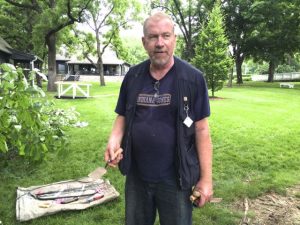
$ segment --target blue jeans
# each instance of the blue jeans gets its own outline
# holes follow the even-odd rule
[[[192,225],[192,205],[189,199],[192,190],[180,190],[175,180],[168,180],[157,183],[143,182],[138,176],[131,172],[126,178],[125,193],[125,203],[126,225],[153,225],[158,211],[160,225]]]

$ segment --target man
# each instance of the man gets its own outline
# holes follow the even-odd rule
[[[149,60],[131,68],[126,75],[122,84],[116,110],[117,116],[110,136],[105,154],[105,159],[111,167],[119,164],[120,171],[126,176],[125,193],[125,212],[127,225],[153,225],[158,211],[160,225],[192,225],[192,204],[189,199],[193,185],[202,196],[196,204],[201,207],[211,199],[213,193],[212,182],[212,149],[207,118],[210,114],[208,96],[205,81],[200,71],[173,55],[176,42],[176,36],[174,30],[174,24],[170,17],[163,13],[159,12],[146,19],[144,23],[144,35],[142,39],[143,45],[149,56]]]

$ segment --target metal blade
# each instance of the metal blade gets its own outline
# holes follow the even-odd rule
[[[88,175],[88,177],[89,177],[95,180],[98,179],[102,178],[103,175],[106,174],[107,170],[106,169],[102,167],[99,167],[97,168]]]

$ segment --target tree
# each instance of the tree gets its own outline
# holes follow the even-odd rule
[[[161,0],[157,1],[152,1],[152,8],[160,8],[164,10],[172,16],[174,20],[178,25],[182,35],[185,45],[184,50],[182,53],[181,57],[189,61],[193,58],[195,53],[194,49],[197,35],[198,35],[202,28],[202,24],[206,22],[207,20],[208,13],[211,9],[213,5],[214,1],[208,0],[204,0],[200,1],[196,0],[190,0],[186,1],[178,0],[166,0],[164,1]]]
[[[81,32],[75,31],[76,35],[79,39],[83,56],[89,60],[97,69],[100,74],[100,85],[104,86],[105,84],[103,66],[103,61],[102,57],[106,49],[109,47],[111,48],[121,55],[126,55],[126,50],[123,46],[120,36],[120,29],[128,27],[128,23],[130,19],[137,18],[137,15],[140,10],[140,4],[134,0],[96,0],[92,2],[92,7],[89,8],[85,13],[86,24],[89,26],[93,33],[89,32]],[[96,56],[98,61],[94,62],[91,56]],[[129,17],[129,13],[131,14]]]
[[[30,12],[34,13],[34,17],[32,18],[34,21],[32,29],[33,31],[33,40],[35,46],[41,46],[46,45],[48,54],[48,91],[55,91],[56,89],[55,83],[56,79],[56,45],[59,38],[59,32],[68,26],[72,25],[76,22],[82,22],[83,13],[87,8],[91,0],[33,0],[35,1],[27,0],[18,1],[14,0],[4,0],[8,3],[18,8],[24,9],[24,12]],[[26,14],[21,14],[26,18],[28,18]]]
[[[248,49],[247,44],[248,46],[247,38],[249,34],[254,27],[254,24],[248,18],[249,10],[254,0],[222,0],[222,9],[223,7],[225,17],[226,33],[229,39],[231,45],[232,53],[235,62],[237,78],[237,84],[243,84],[242,73],[242,65],[248,53],[247,50]]]
[[[300,3],[298,0],[284,0],[280,1],[262,0],[256,0],[254,4],[249,9],[249,19],[256,24],[256,29],[253,30],[249,37],[249,51],[256,61],[264,61],[269,62],[268,77],[268,82],[273,82],[275,70],[279,63],[284,62],[284,58],[286,54],[292,55],[300,49],[300,11],[299,13]]]
[[[219,90],[223,88],[224,81],[227,79],[228,75],[229,69],[232,65],[232,61],[229,55],[228,51],[229,43],[225,33],[223,22],[223,16],[221,10],[220,3],[217,2],[211,12],[209,16],[209,20],[206,26],[202,30],[199,37],[195,51],[196,51],[196,54],[192,61],[194,65],[203,71],[208,85],[208,88],[211,89],[212,97],[214,97],[214,93]]]
[[[142,44],[142,42],[140,38],[126,37],[127,38],[122,38],[124,48],[127,49],[127,53],[125,57],[124,55],[123,58],[124,60],[132,65],[135,65],[147,59],[148,57],[148,56]]]
[[[33,29],[35,14],[32,10],[26,9],[17,8],[11,5],[6,3],[4,0],[0,0],[0,12],[1,10],[0,19],[0,36],[5,40],[15,49],[22,50],[20,51],[31,53],[34,49],[33,40],[32,42],[33,37],[32,32],[33,34]]]

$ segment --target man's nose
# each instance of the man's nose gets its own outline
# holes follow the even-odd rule
[[[164,40],[162,36],[160,35],[159,35],[156,42],[156,47],[163,47],[164,43]]]

